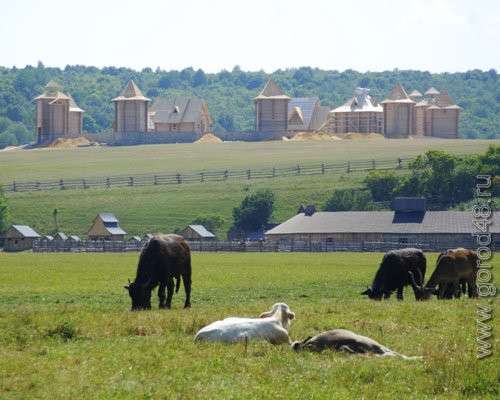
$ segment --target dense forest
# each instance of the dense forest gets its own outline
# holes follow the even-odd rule
[[[133,78],[148,97],[186,95],[194,95],[206,100],[213,118],[215,132],[241,130],[251,130],[253,126],[253,99],[271,75],[289,96],[318,96],[323,104],[333,108],[344,103],[352,94],[355,86],[370,87],[372,96],[379,100],[383,99],[398,80],[409,91],[416,89],[423,92],[432,85],[439,90],[448,90],[453,99],[464,109],[460,121],[460,133],[463,138],[500,138],[500,88],[497,72],[493,70],[486,71],[474,70],[462,73],[447,73],[433,74],[428,72],[399,70],[361,73],[352,70],[340,71],[328,71],[306,67],[276,71],[270,75],[263,72],[246,72],[237,67],[232,70],[211,74],[189,68],[178,71],[145,68],[141,71],[124,68],[108,67],[102,68],[79,66],[68,66],[63,69],[46,67],[40,62],[36,67],[30,66],[21,69],[0,67],[0,146],[26,143],[34,139],[34,97],[42,92],[45,84],[52,79],[62,85],[64,91],[70,93],[84,111],[84,131],[91,133],[109,131],[112,125],[113,109],[110,100],[118,94],[129,79]]]

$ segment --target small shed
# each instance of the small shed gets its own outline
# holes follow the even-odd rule
[[[54,236],[54,240],[64,241],[68,240],[68,236],[63,232],[57,232]]]
[[[110,213],[99,213],[95,218],[92,225],[87,234],[90,240],[112,240],[117,241],[124,240],[126,233],[119,225],[119,222],[115,215]]]
[[[133,236],[128,239],[129,244],[130,243],[140,243],[142,241],[140,237],[138,236]]]
[[[216,236],[211,232],[206,229],[203,225],[189,225],[179,233],[187,240],[201,240],[206,241],[215,240]]]
[[[5,239],[4,244],[4,251],[12,251],[10,252],[29,250],[33,248],[33,243],[35,240],[40,238],[40,235],[30,227],[25,225],[12,225],[6,232],[4,236]]]

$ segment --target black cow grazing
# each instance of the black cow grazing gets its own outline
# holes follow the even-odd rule
[[[180,280],[182,276],[186,296],[184,308],[191,307],[190,299],[191,287],[191,260],[190,249],[187,243],[181,236],[170,234],[168,235],[156,235],[147,243],[140,254],[135,281],[124,287],[128,290],[132,303],[132,310],[151,309],[151,293],[154,288],[159,285],[158,294],[160,308],[170,308],[174,289],[174,277],[176,280],[175,291],[178,292],[180,284]],[[165,296],[165,288],[167,288],[167,296]]]
[[[389,298],[393,291],[397,290],[397,300],[403,300],[403,287],[412,284],[408,272],[412,272],[417,282],[423,283],[426,270],[426,257],[420,249],[408,248],[399,250],[394,250],[387,252],[384,256],[371,286],[360,294],[367,295],[371,299],[379,300],[383,298]],[[415,298],[418,298],[414,288]]]
[[[324,350],[344,351],[356,354],[368,354],[370,353],[381,356],[396,356],[408,360],[418,359],[422,357],[409,357],[396,352],[382,345],[371,338],[357,334],[351,331],[343,329],[336,329],[327,331],[313,337],[309,337],[301,342],[297,341],[292,343],[291,348],[297,351],[302,350],[307,350],[316,352],[320,352]]]

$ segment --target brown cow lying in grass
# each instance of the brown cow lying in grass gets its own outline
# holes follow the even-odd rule
[[[391,356],[400,357],[406,360],[418,359],[422,357],[409,357],[396,352],[380,344],[374,340],[365,336],[360,335],[348,330],[342,329],[336,329],[327,331],[313,337],[310,337],[301,342],[297,341],[292,343],[292,349],[297,351],[302,350],[306,350],[320,352],[328,349],[338,351],[345,351],[356,354],[374,354],[380,356]]]
[[[439,299],[450,298],[449,293],[445,293],[452,284],[453,289],[452,292],[457,298],[463,283],[467,284],[469,297],[473,298],[478,296],[476,281],[479,259],[478,255],[474,251],[462,248],[457,248],[442,253],[438,258],[436,268],[425,286],[418,284],[412,272],[409,273],[411,283],[418,300],[427,300],[433,295],[437,295]]]

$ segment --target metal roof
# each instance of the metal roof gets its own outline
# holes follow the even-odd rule
[[[254,100],[273,99],[279,99],[288,100],[291,98],[287,96],[286,96],[275,82],[271,79],[269,79],[264,88],[257,97],[254,98]]]
[[[67,240],[68,238],[68,236],[63,232],[58,232],[53,236],[57,239],[63,240]]]
[[[12,225],[13,230],[14,229],[18,232],[23,236],[27,238],[40,238],[40,235],[30,227],[25,225]]]
[[[76,235],[70,235],[69,238],[72,241],[78,242],[81,241],[80,237]]]
[[[470,234],[475,231],[472,224],[473,220],[471,212],[449,211],[432,211],[412,213],[405,213],[390,211],[361,212],[351,211],[349,212],[316,212],[311,216],[307,216],[303,213],[298,214],[276,227],[266,232],[266,235],[285,234],[301,234],[318,233],[322,234],[335,233],[384,233],[417,234],[443,233],[454,234]],[[500,212],[495,212],[492,218],[491,233],[500,233]]]
[[[126,232],[121,228],[119,226],[115,227],[107,227],[106,225],[105,229],[112,235],[126,235]]]
[[[110,213],[107,213],[103,212],[105,213],[99,213],[98,216],[103,222],[113,222],[118,223],[118,220],[114,214]]]
[[[202,237],[207,238],[214,238],[215,236],[214,234],[209,231],[202,225],[189,225],[189,229],[190,228],[196,232],[196,233]]]

